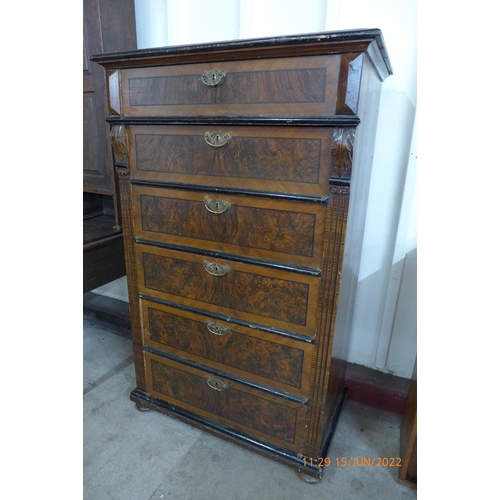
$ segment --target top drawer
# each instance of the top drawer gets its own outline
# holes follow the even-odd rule
[[[282,58],[236,61],[228,61],[143,68],[123,69],[121,75],[122,101],[122,116],[129,116],[330,116],[334,115],[340,66],[340,55]]]

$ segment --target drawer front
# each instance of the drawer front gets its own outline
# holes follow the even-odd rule
[[[335,108],[340,66],[340,55],[265,59],[241,61],[227,61],[121,70],[122,114],[126,116],[316,116],[331,116],[335,114]]]
[[[190,312],[142,299],[142,313],[145,344],[248,379],[281,390],[301,395],[307,395],[309,383],[308,375],[311,363],[312,345],[229,322]]]
[[[235,254],[317,268],[321,267],[323,236],[326,213],[326,204],[280,201],[250,196],[227,195],[220,193],[134,186],[133,193],[135,234],[140,238],[167,243]]]
[[[200,255],[137,244],[136,248],[139,290],[143,294],[247,321],[310,336],[314,335],[315,317],[319,285],[319,277],[274,269],[262,266],[208,257]]]
[[[194,412],[207,418],[252,435],[263,440],[274,443],[292,450],[298,449],[301,444],[305,418],[306,407],[301,404],[234,381],[230,379],[213,375],[200,369],[178,363],[150,353],[145,353],[148,392],[153,396]]]
[[[130,125],[130,154],[131,178],[140,180],[205,185],[261,191],[323,196],[328,196],[328,181],[331,169],[332,129],[328,128],[217,126],[154,126]]]

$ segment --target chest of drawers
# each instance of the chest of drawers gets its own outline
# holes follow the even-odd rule
[[[360,258],[381,85],[392,69],[379,30],[362,30],[144,50],[96,55],[92,59],[106,68],[115,166],[119,177],[137,387],[130,396],[140,410],[155,409],[295,468],[306,481],[320,480],[323,466],[346,393],[344,374]]]

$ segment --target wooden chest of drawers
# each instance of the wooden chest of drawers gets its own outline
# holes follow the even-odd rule
[[[115,165],[119,176],[137,385],[130,397],[140,409],[155,409],[296,468],[304,480],[315,481],[322,477],[321,457],[325,459],[347,390],[343,381],[362,244],[381,84],[392,71],[379,30],[362,30],[102,54],[91,59],[106,67]]]

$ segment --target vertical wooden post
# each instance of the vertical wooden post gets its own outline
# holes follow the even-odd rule
[[[145,372],[145,364],[142,346],[142,336],[136,260],[133,235],[134,234],[131,199],[131,193],[130,174],[128,162],[128,152],[127,127],[123,125],[113,125],[111,133],[114,162],[119,181],[119,190],[121,205],[123,235],[127,273],[127,279],[131,324],[132,339],[137,383],[137,388],[146,391]]]

